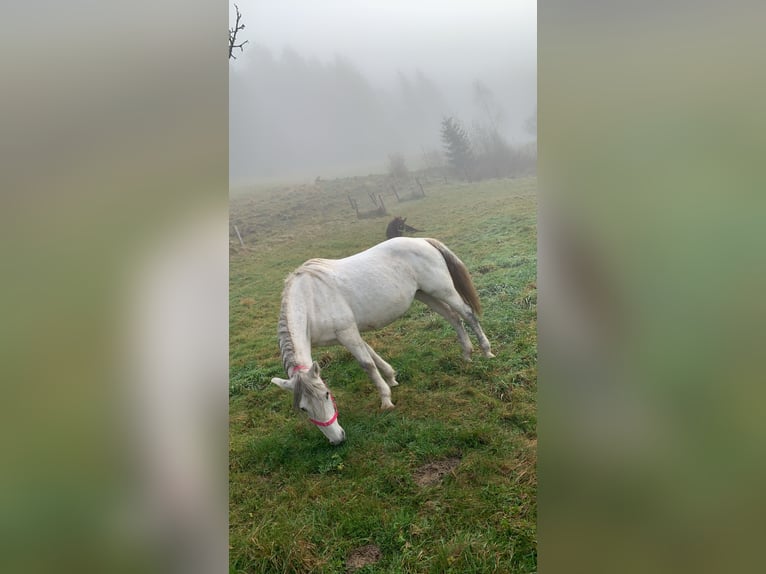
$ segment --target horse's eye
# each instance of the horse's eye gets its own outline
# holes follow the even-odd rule
[[[326,400],[329,399],[329,390],[326,394]]]

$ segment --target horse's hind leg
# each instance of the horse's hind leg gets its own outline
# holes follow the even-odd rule
[[[484,356],[490,358],[495,357],[491,350],[491,346],[474,312],[466,305],[467,312],[464,318],[472,329],[476,335]]]
[[[491,345],[482,329],[477,317],[469,305],[467,305],[457,293],[454,298],[447,303],[466,321],[473,331],[478,339],[479,345],[485,357],[491,358],[495,356],[491,351]]]
[[[386,409],[395,407],[391,401],[391,391],[389,386],[382,377],[376,365],[376,361],[370,353],[370,348],[363,340],[357,329],[353,327],[336,332],[336,337],[338,341],[347,348],[366,372],[373,383],[377,388],[381,397],[381,408]]]
[[[395,380],[395,370],[384,360],[365,342],[366,347],[377,368],[381,372],[389,387],[398,386],[399,383]]]
[[[415,295],[415,298],[421,301],[434,311],[446,319],[453,327],[457,334],[459,342],[462,348],[464,360],[471,361],[471,356],[473,347],[458,314],[450,307],[434,297],[419,290]]]
[[[491,352],[491,346],[479,323],[478,318],[469,305],[464,302],[462,298],[455,290],[449,293],[445,293],[443,297],[437,297],[432,294],[428,296],[436,300],[440,304],[449,307],[452,311],[457,313],[471,328],[477,337],[479,344],[485,357],[492,357],[496,356]]]

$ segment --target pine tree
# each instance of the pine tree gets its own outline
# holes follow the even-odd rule
[[[441,138],[445,148],[445,154],[448,163],[455,171],[458,174],[468,181],[472,181],[474,158],[469,138],[464,129],[458,121],[451,117],[443,119],[442,123]]]

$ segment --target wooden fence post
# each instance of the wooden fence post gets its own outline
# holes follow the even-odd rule
[[[233,226],[240,243],[241,247],[245,247],[242,237],[238,228],[237,225],[235,225]]]
[[[350,194],[347,194],[348,199],[351,206],[354,210],[358,219],[359,219],[359,214],[358,205],[356,201],[352,198],[351,198]]]

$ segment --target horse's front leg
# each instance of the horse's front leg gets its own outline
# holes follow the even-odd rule
[[[363,341],[357,329],[355,327],[336,332],[336,337],[339,342],[348,349],[368,375],[368,376],[379,391],[381,399],[381,408],[388,409],[395,407],[391,401],[391,391],[389,386],[379,372],[375,361],[369,352],[367,344]]]
[[[365,342],[365,345],[369,353],[378,369],[382,374],[390,388],[399,385],[395,378],[396,373],[392,366],[383,359],[372,349],[370,345]]]

